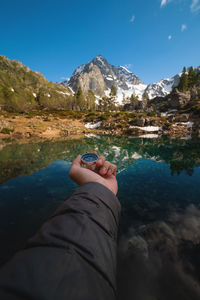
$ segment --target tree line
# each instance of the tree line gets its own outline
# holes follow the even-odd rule
[[[131,108],[136,110],[140,102],[138,96],[133,94],[129,97],[125,96],[125,94],[123,94],[123,98],[121,106],[117,101],[117,88],[113,85],[111,88],[109,95],[101,97],[96,99],[95,95],[94,94],[91,90],[85,95],[82,90],[81,87],[78,87],[77,92],[74,94],[72,103],[71,104],[71,109],[74,110],[88,110],[107,111],[119,111],[124,110],[127,105],[132,107]],[[147,99],[146,95],[144,93],[143,96],[143,101]]]
[[[196,70],[192,67],[190,67],[188,71],[186,68],[187,67],[184,67],[182,73],[180,80],[180,82],[178,86],[179,91],[185,92],[189,90],[195,85],[199,82],[200,82],[200,71]]]

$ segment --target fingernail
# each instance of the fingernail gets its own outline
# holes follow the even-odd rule
[[[102,159],[99,159],[98,162],[99,163],[101,164],[103,162]]]
[[[108,174],[112,174],[112,169],[109,168],[108,170]]]
[[[103,172],[106,172],[107,170],[106,166],[105,168],[104,166],[102,169]]]

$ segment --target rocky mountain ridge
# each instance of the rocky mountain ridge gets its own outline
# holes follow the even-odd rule
[[[97,97],[101,97],[105,95],[109,95],[111,87],[114,86],[117,88],[117,103],[122,104],[124,98],[129,97],[133,94],[137,96],[141,100],[144,93],[148,99],[152,99],[156,97],[163,97],[167,95],[171,92],[174,87],[178,86],[180,79],[181,73],[176,75],[171,78],[166,78],[158,82],[151,84],[147,85],[142,82],[139,77],[129,70],[123,66],[116,67],[108,63],[108,62],[102,55],[98,55],[90,62],[80,66],[76,68],[69,81],[62,82],[62,84],[70,86],[76,92],[79,86],[82,88],[83,92],[87,93],[91,89]]]

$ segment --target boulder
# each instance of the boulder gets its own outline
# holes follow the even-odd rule
[[[124,110],[127,111],[134,111],[135,109],[135,105],[131,104],[125,104],[124,106]]]
[[[166,97],[166,99],[170,108],[175,109],[179,109],[184,107],[190,101],[191,97],[190,92],[181,92],[177,90],[179,89],[175,89],[170,95]]]
[[[187,122],[189,119],[189,114],[180,114],[182,115],[178,115],[174,117],[174,121],[177,122]]]
[[[190,94],[191,92],[191,100],[195,100],[200,99],[200,87],[195,86],[195,87],[192,88]]]
[[[142,117],[136,121],[136,126],[143,127],[145,124],[145,118]]]

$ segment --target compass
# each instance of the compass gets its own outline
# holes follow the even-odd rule
[[[98,155],[93,153],[86,153],[82,155],[81,158],[82,162],[85,163],[93,163],[97,161],[98,157]]]

